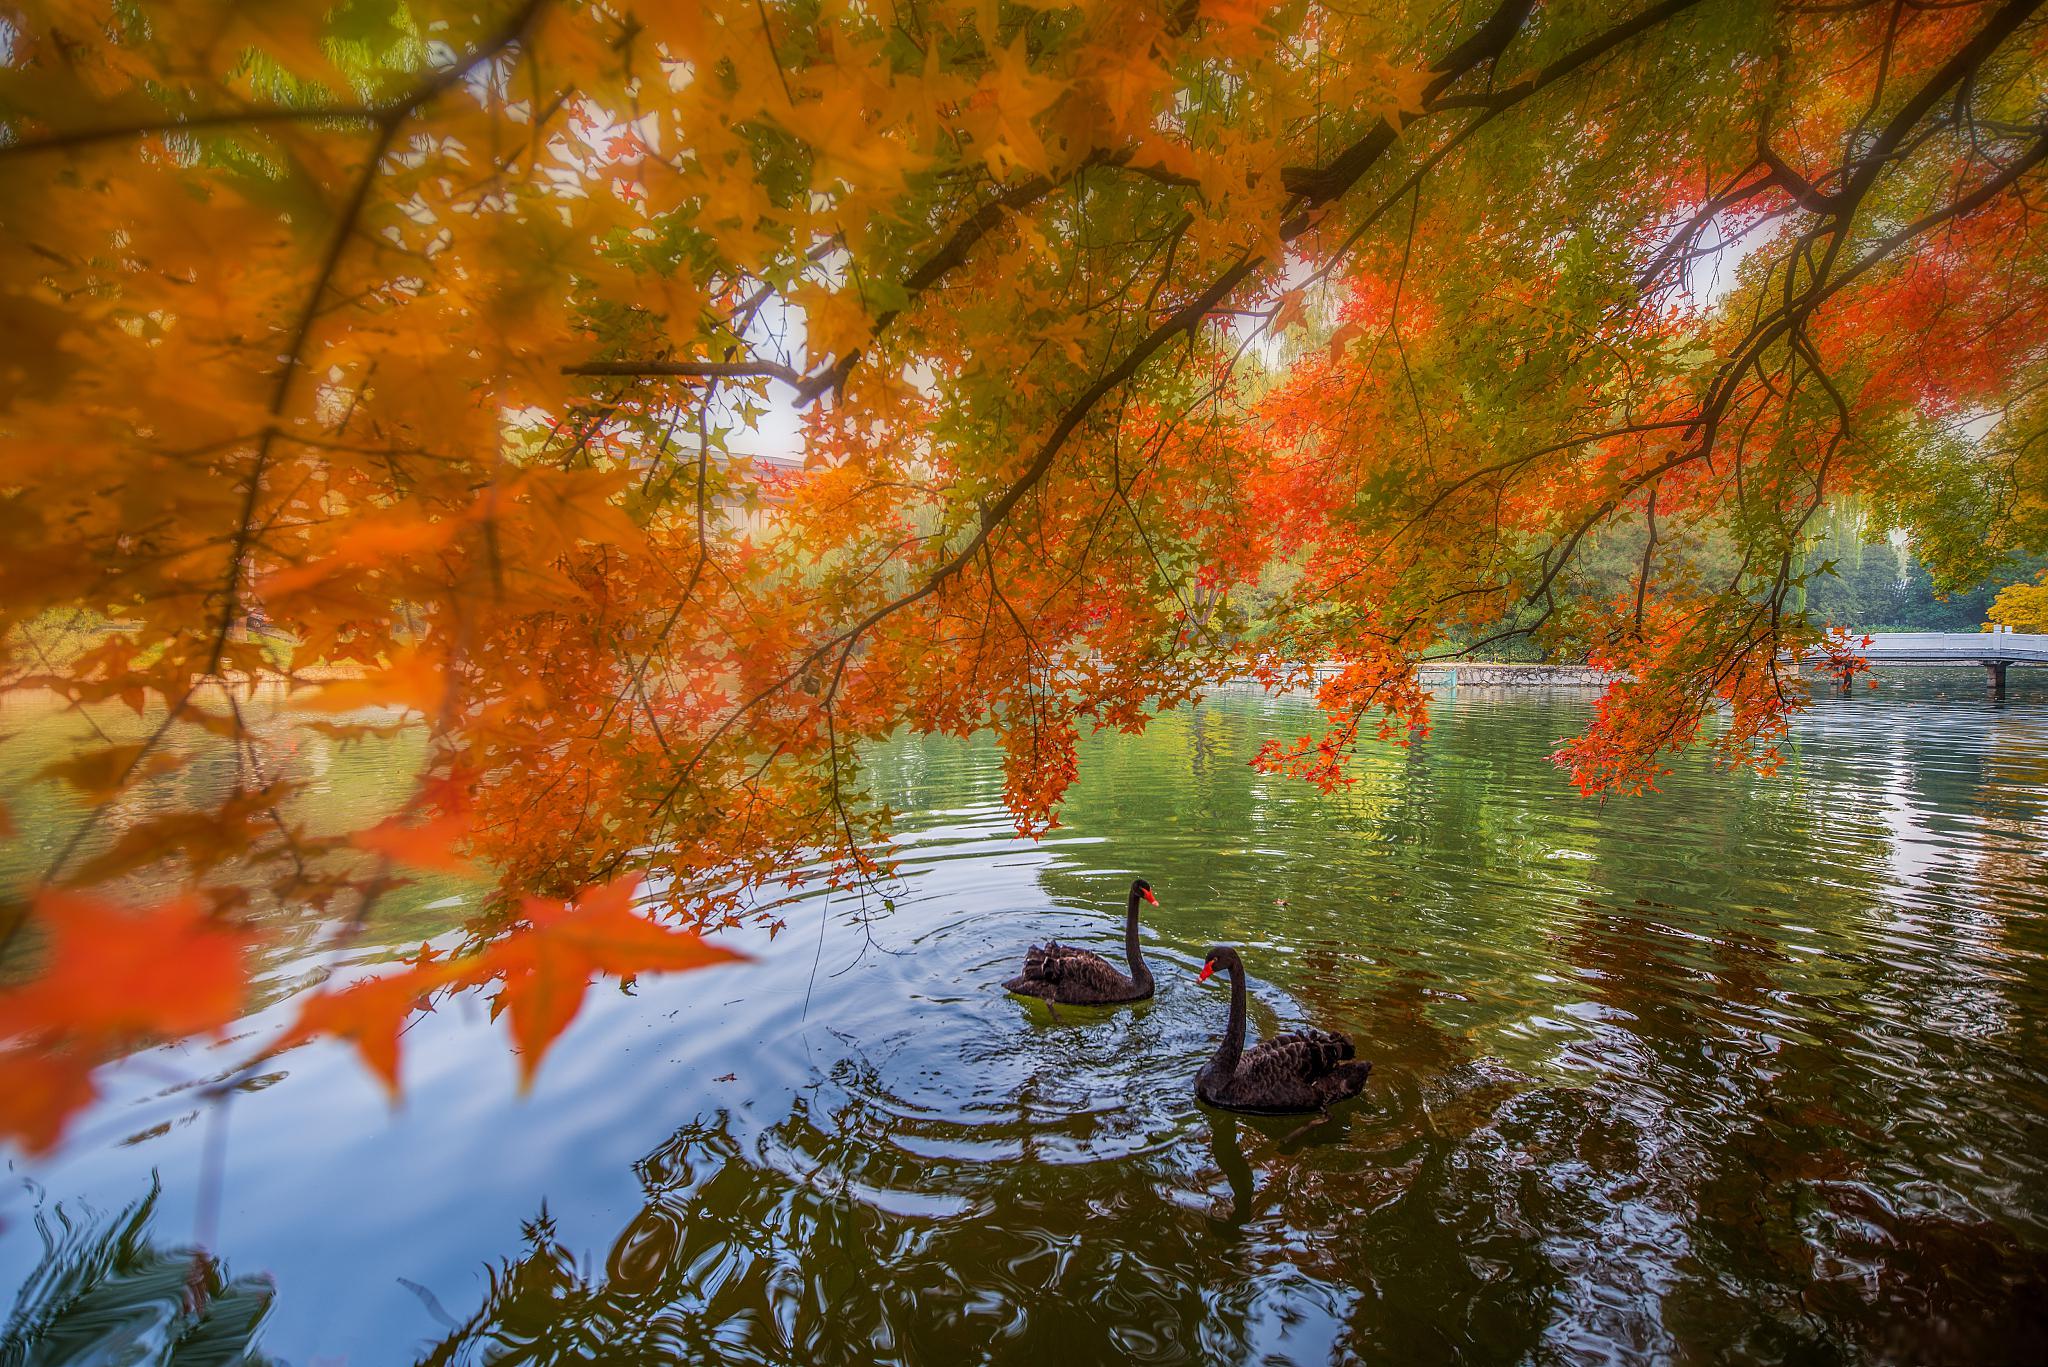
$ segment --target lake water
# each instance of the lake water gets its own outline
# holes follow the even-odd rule
[[[234,1292],[197,1338],[256,1345],[290,1363],[559,1361],[958,1362],[1538,1362],[2027,1358],[2048,1352],[2048,684],[2016,670],[2014,696],[1994,706],[1977,674],[1903,676],[1801,718],[1775,780],[1734,778],[1687,760],[1657,796],[1585,802],[1545,757],[1589,716],[1590,695],[1564,692],[1447,699],[1426,740],[1367,752],[1359,783],[1329,799],[1246,767],[1260,740],[1310,725],[1303,703],[1237,694],[1088,745],[1063,828],[1037,844],[1010,835],[992,745],[901,741],[876,752],[873,795],[905,813],[901,877],[876,892],[794,900],[782,936],[741,935],[756,963],[599,987],[524,1097],[501,1029],[471,1000],[425,1017],[407,1037],[406,1101],[394,1110],[346,1047],[300,1047],[225,1104],[196,1104],[188,1084],[222,1069],[238,1049],[197,1040],[103,1069],[104,1100],[50,1161],[9,1163],[0,1197],[0,1285],[41,1293],[126,1214],[121,1296],[103,1287],[92,1334],[131,1338],[153,1362],[180,1331],[181,1245],[205,1241]],[[1300,1021],[1349,1032],[1377,1067],[1365,1099],[1317,1125],[1214,1115],[1194,1104],[1190,1081],[1222,1029],[1228,992],[1194,974],[1211,942],[1238,944],[1251,970],[1255,1034]],[[1046,1012],[1000,991],[1027,943],[1055,936],[1115,952],[1130,878],[1156,885],[1144,932],[1160,995],[1132,1010]],[[269,1005],[235,1033],[275,1029],[320,954],[318,926],[280,927]],[[461,917],[433,886],[396,905],[369,938],[410,945]],[[359,756],[338,769],[356,794],[377,784]]]

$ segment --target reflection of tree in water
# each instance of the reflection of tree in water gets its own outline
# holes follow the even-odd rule
[[[1798,968],[1767,922],[1727,921],[1708,944],[1663,922],[1656,908],[1592,907],[1569,940],[1569,954],[1610,1021],[1564,1051],[1565,1067],[1589,1076],[1587,1088],[1542,1087],[1504,1108],[1500,1131],[1527,1165],[1518,1203],[1524,1215],[1594,1279],[1640,1278],[1640,1304],[1605,1321],[1597,1310],[1585,1326],[1609,1343],[1649,1333],[1688,1356],[1711,1360],[1953,1360],[2037,1356],[2048,1344],[2048,1262],[1995,1220],[1928,1209],[1908,1192],[1940,1167],[1912,1151],[1896,1117],[1942,1114],[1951,1040],[1922,1038],[1901,1023],[1884,1040],[1899,1064],[1895,1073],[1843,1062],[1872,1047],[1858,1014],[1797,1003]],[[1873,956],[1859,968],[1865,1009],[1924,980],[1923,969],[1902,976]],[[1941,1198],[1960,1208],[1968,1191]]]
[[[1363,971],[1353,949],[1310,945],[1287,968],[1309,1018],[1344,1022],[1379,1065],[1368,1097],[1375,1116],[1311,1166],[1275,1166],[1259,1195],[1306,1221],[1342,1225],[1335,1240],[1301,1239],[1346,1263],[1356,1284],[1379,1286],[1354,1304],[1349,1347],[1365,1354],[1531,1351],[1540,1335],[1568,1355],[1626,1346],[1705,1359],[2042,1357],[2048,1268],[2022,1223],[2038,1194],[2001,1205],[2000,1191],[2040,1192],[2039,1120],[2022,1099],[2039,1094],[2017,1039],[1984,1039],[1927,1013],[1957,985],[2009,998],[1983,1022],[2027,1017],[2008,952],[1969,961],[1887,943],[1901,917],[1886,905],[1882,838],[1871,836],[1868,860],[1823,828],[1830,792],[1779,789],[1688,818],[1705,839],[1710,878],[1684,889],[1693,906],[1581,899],[1551,910],[1552,935],[1531,926],[1535,961],[1554,964],[1588,995],[1581,1020],[1541,1023],[1567,1041],[1554,1062],[1583,1085],[1545,1086],[1492,1062],[1431,1019],[1445,977],[1389,947],[1374,946],[1380,965]],[[1778,860],[1751,854],[1756,828],[1777,845],[1836,850],[1829,884],[1801,890],[1793,929],[1781,914],[1741,907],[1742,893],[1767,894]],[[1653,863],[1614,835],[1594,845],[1607,881],[1627,887]],[[1946,907],[1929,924],[1957,925]]]
[[[1211,733],[1212,711],[1198,708],[1186,713],[1188,736],[1187,756],[1191,780],[1199,784],[1211,783],[1221,747]]]
[[[810,1093],[764,1132],[726,1112],[686,1126],[635,1166],[642,1199],[601,1260],[578,1259],[545,1211],[526,1226],[524,1248],[494,1272],[483,1304],[422,1359],[431,1364],[582,1361],[886,1362],[1029,1361],[1050,1350],[1075,1363],[1295,1360],[1310,1341],[1443,1352],[1534,1341],[1546,1314],[1542,1258],[1525,1228],[1498,1220],[1494,1186],[1474,1183],[1456,1140],[1487,1117],[1504,1086],[1480,1066],[1392,1124],[1349,1113],[1297,1134],[1298,1118],[1248,1121],[1196,1111],[1178,1090],[1134,1122],[1165,1137],[1103,1159],[1096,1143],[1137,1139],[1127,1113],[1063,1114],[1053,1092],[1016,1094],[1009,1110],[930,1111],[888,1093],[865,1065],[843,1060],[826,1090],[846,1099],[828,1108]],[[1403,1009],[1394,993],[1387,1009],[1429,1029],[1418,1003]],[[1457,1228],[1456,1239],[1417,1236],[1440,1221]],[[1448,1060],[1459,1046],[1439,1041],[1422,1052]]]
[[[1361,996],[1335,956],[1309,952],[1301,975],[1303,1004],[1314,1019],[1338,1015],[1351,1024],[1362,1052],[1377,1064],[1364,1099],[1312,1134],[1309,1146],[1246,1140],[1248,1155],[1262,1162],[1255,1211],[1296,1262],[1360,1290],[1345,1316],[1344,1343],[1351,1357],[1372,1361],[1519,1360],[1533,1350],[1554,1313],[1559,1280],[1533,1225],[1521,1210],[1515,1159],[1492,1126],[1514,1098],[1533,1087],[1532,1080],[1485,1056],[1470,1036],[1444,1029],[1432,1015],[1442,979],[1413,964],[1380,977],[1376,991]]]
[[[149,1362],[169,1367],[212,1367],[216,1364],[266,1362],[250,1346],[277,1293],[267,1276],[230,1279],[221,1261],[190,1249],[157,1247],[148,1236],[159,1192],[154,1186],[147,1196],[106,1222],[79,1222],[60,1206],[36,1220],[46,1253],[22,1287],[0,1338],[0,1367],[39,1367],[44,1364]]]
[[[828,1115],[799,1105],[764,1135],[726,1119],[684,1131],[641,1166],[645,1203],[600,1265],[579,1266],[543,1222],[432,1361],[607,1359],[785,1361],[1119,1360],[1256,1360],[1272,1351],[1270,1315],[1326,1315],[1341,1355],[1385,1361],[1554,1359],[1619,1353],[1698,1360],[2040,1358],[2048,1274],[2026,1219],[2043,1204],[2037,1076],[2040,924],[2012,903],[1983,907],[2001,947],[1928,939],[1959,926],[1949,907],[1898,894],[1878,766],[1907,802],[1978,815],[2002,840],[1940,845],[1953,884],[2026,889],[2039,808],[2024,774],[1961,759],[1954,775],[1920,774],[1831,740],[1768,786],[1684,771],[1661,796],[1599,820],[1542,807],[1558,708],[1517,704],[1390,757],[1380,806],[1336,804],[1253,778],[1240,762],[1262,728],[1254,708],[1213,708],[1173,746],[1096,742],[1070,814],[1077,829],[1115,839],[1064,845],[1039,876],[1055,902],[1101,912],[1104,939],[1132,869],[1162,884],[1147,932],[1182,950],[1230,937],[1292,948],[1261,963],[1310,1020],[1350,1030],[1379,1067],[1364,1103],[1308,1137],[1220,1116],[1168,1113],[1178,1137],[1114,1161],[1061,1163],[1081,1131],[979,1132],[1009,1147],[986,1163],[927,1156],[897,1109],[855,1100]],[[1999,994],[2002,1035],[1928,1018],[1932,1002]],[[1040,1114],[1060,1108],[1064,1071],[1052,1067],[1011,1098]],[[905,1214],[900,1197],[961,1196],[965,1212]],[[1488,1056],[1529,1041],[1523,1074]],[[1981,867],[1990,848],[2014,866]]]
[[[638,1165],[644,1204],[618,1233],[602,1266],[584,1266],[557,1241],[546,1213],[526,1226],[526,1251],[494,1273],[485,1303],[421,1361],[432,1364],[563,1361],[948,1362],[1033,1346],[1075,1351],[1079,1361],[1180,1361],[1243,1355],[1243,1293],[1214,1264],[1210,1227],[1124,1163],[1041,1166],[1015,1161],[978,1165],[975,1209],[945,1220],[893,1214],[860,1197],[881,1188],[909,1190],[919,1173],[946,1160],[920,1160],[886,1143],[889,1115],[859,1100],[822,1130],[799,1106],[761,1138],[761,1148],[810,1158],[810,1172],[766,1171],[743,1152],[729,1115],[687,1126]]]

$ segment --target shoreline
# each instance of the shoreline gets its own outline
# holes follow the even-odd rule
[[[1453,696],[1461,689],[1499,690],[1503,691],[1559,688],[1582,689],[1605,689],[1623,674],[1586,665],[1527,662],[1457,662],[1425,663],[1418,668],[1418,681],[1426,688],[1443,691]],[[1263,686],[1250,679],[1235,679],[1217,686],[1221,689],[1251,689],[1264,691]],[[1317,685],[1312,684],[1278,691],[1275,696],[1309,696]],[[1317,666],[1318,680],[1337,672],[1338,665]]]
[[[1418,671],[1419,680],[1426,686],[1443,685],[1452,688],[1502,688],[1506,689],[1563,687],[1603,689],[1626,675],[1622,672],[1584,665],[1507,662],[1461,662],[1422,665]]]

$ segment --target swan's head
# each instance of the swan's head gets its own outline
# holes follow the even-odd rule
[[[1154,905],[1158,905],[1158,899],[1154,896],[1151,885],[1144,878],[1134,880],[1131,890],[1134,897],[1141,896],[1145,901]]]
[[[1242,962],[1236,950],[1228,946],[1214,946],[1209,951],[1197,980],[1205,982],[1218,969],[1242,971]]]

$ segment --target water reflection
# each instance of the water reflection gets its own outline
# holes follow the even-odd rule
[[[1003,919],[973,933],[952,922],[919,937],[934,985],[964,962],[976,990],[922,995],[925,1029],[872,1031],[874,1020],[840,1002],[842,1024],[812,1035],[814,1078],[771,1117],[750,1106],[720,1108],[685,1125],[633,1166],[637,1209],[614,1219],[598,1253],[579,1255],[555,1231],[577,1213],[550,1203],[525,1220],[521,1250],[492,1269],[483,1303],[432,1348],[427,1362],[571,1361],[603,1344],[622,1359],[913,1363],[1072,1354],[1080,1361],[1326,1361],[1365,1331],[1390,1347],[1472,1346],[1468,1333],[1500,1334],[1495,1296],[1505,1275],[1530,1283],[1546,1266],[1535,1231],[1520,1223],[1487,1228],[1510,1199],[1456,1152],[1532,1080],[1479,1060],[1395,992],[1387,999],[1386,1036],[1416,1045],[1408,1062],[1461,1060],[1408,1078],[1416,1104],[1359,1103],[1328,1117],[1241,1117],[1195,1104],[1189,1080],[1222,1025],[1214,994],[1188,987],[1134,1011],[1071,1012],[1055,1026],[995,994],[1004,948],[1023,928]],[[1300,1018],[1299,1004],[1259,981],[1253,995],[1263,1030]],[[1543,1297],[1529,1296],[1512,1331],[1529,1342],[1542,1326]],[[423,1288],[423,1303],[452,1304],[453,1293]]]
[[[1226,1213],[1219,1217],[1223,1223],[1233,1227],[1241,1227],[1252,1218],[1256,1185],[1254,1175],[1238,1134],[1240,1118],[1236,1113],[1206,1106],[1202,1108],[1210,1130],[1210,1150],[1217,1167],[1223,1174],[1230,1188],[1231,1203]]]
[[[1081,1361],[1241,1360],[1264,1332],[1299,1336],[1303,1325],[1259,1324],[1258,1289],[1215,1279],[1229,1247],[1204,1220],[1189,1220],[1185,1196],[1202,1192],[1122,1179],[1112,1166],[1003,1164],[991,1169],[982,1188],[988,1205],[969,1220],[908,1219],[848,1192],[841,1181],[766,1180],[750,1160],[744,1126],[723,1114],[683,1128],[636,1166],[643,1202],[622,1224],[603,1258],[586,1263],[558,1241],[546,1210],[527,1223],[522,1251],[493,1271],[486,1301],[421,1359],[429,1363],[490,1363],[514,1354],[534,1361],[929,1362],[970,1361],[1031,1345],[1058,1346]],[[795,1152],[819,1143],[813,1118],[799,1106],[769,1128],[770,1143]],[[889,1124],[870,1102],[834,1116],[835,1132],[859,1133]],[[1219,1129],[1217,1141],[1251,1180],[1241,1149]],[[1325,1286],[1323,1297],[1334,1305],[1345,1293]]]
[[[433,1363],[584,1360],[603,1349],[609,1360],[778,1362],[963,1361],[1034,1345],[1085,1354],[1081,1361],[1231,1361],[1307,1340],[1323,1346],[1297,1360],[1326,1356],[1352,1294],[1238,1235],[1249,1225],[1284,1229],[1290,1212],[1254,1208],[1262,1152],[1281,1170],[1316,1144],[1342,1143],[1344,1121],[1254,1123],[1225,1112],[1206,1113],[1212,1156],[1226,1183],[1227,1201],[1216,1205],[1208,1172],[1164,1163],[1139,1182],[1110,1165],[1004,1163],[986,1174],[986,1205],[967,1220],[919,1221],[877,1203],[835,1166],[853,1157],[835,1136],[887,1129],[884,1107],[861,1102],[832,1117],[834,1149],[810,1172],[764,1182],[743,1125],[728,1113],[684,1127],[635,1167],[644,1204],[622,1224],[602,1262],[581,1260],[559,1241],[547,1209],[525,1224],[523,1251],[493,1270],[485,1303],[421,1359]],[[808,1151],[822,1138],[808,1108],[799,1105],[766,1132],[769,1147]],[[1277,1143],[1260,1129],[1291,1130]],[[1309,1324],[1309,1303],[1328,1311]]]
[[[54,694],[24,691],[0,694],[0,804],[15,826],[0,843],[0,898],[17,897],[37,883],[91,812],[89,799],[66,784],[39,777],[44,767],[87,747],[110,742],[132,743],[152,734],[163,718],[160,702],[138,715],[119,703],[82,711]],[[305,715],[292,710],[283,684],[254,685],[240,700],[241,715],[264,758],[265,778],[287,794],[277,809],[300,834],[314,841],[363,828],[388,816],[408,795],[426,746],[419,727],[342,742],[304,726]],[[92,874],[94,861],[116,851],[123,835],[146,822],[216,805],[250,777],[234,745],[196,728],[172,728],[159,747],[169,771],[142,780],[107,807],[68,865],[73,874]],[[258,992],[266,1002],[306,986],[335,924],[315,899],[332,895],[333,888],[317,877],[292,882],[296,902],[283,903],[271,892],[275,869],[249,881],[250,913],[263,930],[263,967],[278,972],[258,974]],[[400,947],[440,933],[460,921],[464,897],[476,895],[476,886],[448,874],[418,874],[380,897],[376,925],[385,946]],[[154,881],[180,876],[183,866],[173,854],[116,880],[116,889],[146,898]],[[11,952],[26,953],[31,942],[20,939]],[[398,721],[371,713],[359,719]]]
[[[58,1364],[158,1363],[173,1367],[202,1367],[206,1364],[247,1363],[255,1367],[269,1361],[251,1347],[276,1295],[275,1287],[266,1276],[231,1278],[218,1260],[189,1248],[160,1248],[151,1232],[161,1191],[153,1181],[147,1195],[109,1218],[57,1205],[34,1221],[43,1254],[20,1288],[0,1340],[0,1367],[54,1367]]]
[[[909,816],[893,910],[863,933],[846,902],[799,901],[754,966],[598,995],[523,1103],[487,1020],[431,1019],[408,1044],[422,1071],[403,1115],[388,1120],[352,1063],[309,1048],[279,1061],[288,1078],[234,1102],[229,1248],[280,1276],[265,1347],[298,1360],[699,1360],[914,1363],[1038,1357],[1175,1362],[2009,1359],[2048,1354],[2048,840],[2048,719],[2024,698],[2003,708],[1893,692],[1824,703],[1799,723],[1779,777],[1755,783],[1688,766],[1644,802],[1581,803],[1542,757],[1585,719],[1583,697],[1461,698],[1414,747],[1373,752],[1356,787],[1327,800],[1244,765],[1261,740],[1308,718],[1245,696],[1163,719],[1149,735],[1092,740],[1062,830],[1038,845],[1012,840],[999,807],[999,758],[984,744],[892,742],[875,755],[874,796]],[[1377,1067],[1364,1100],[1322,1125],[1205,1111],[1189,1088],[1224,1025],[1224,1003],[1193,984],[1200,951],[1218,941],[1244,947],[1260,1037],[1302,1021],[1349,1033]],[[1143,924],[1160,995],[1137,1009],[1064,1011],[1057,1025],[998,990],[1025,945],[1054,936],[1117,954],[1123,891],[1140,874],[1159,890]],[[156,1164],[183,1190],[196,1128],[137,1121],[135,1148],[75,1158],[71,1188],[114,1202]],[[24,1267],[19,1228],[0,1234],[0,1275]]]

